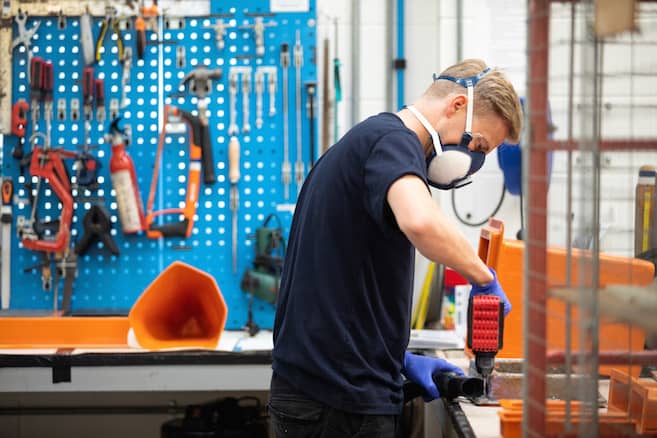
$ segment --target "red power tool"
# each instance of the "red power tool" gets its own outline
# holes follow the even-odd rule
[[[503,346],[504,306],[502,301],[497,296],[491,295],[478,295],[470,297],[468,311],[468,328],[467,345],[471,350],[475,357],[475,366],[477,371],[486,381],[492,372],[494,367],[494,360],[497,353]]]

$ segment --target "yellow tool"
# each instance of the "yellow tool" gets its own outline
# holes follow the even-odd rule
[[[123,63],[124,59],[124,45],[119,26],[119,21],[117,18],[117,12],[115,8],[107,5],[105,18],[103,20],[100,33],[97,39],[96,43],[95,58],[98,63],[101,59],[101,49],[108,31],[110,27],[117,37],[118,56],[119,62]]]

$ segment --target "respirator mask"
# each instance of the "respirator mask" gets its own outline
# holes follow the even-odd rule
[[[471,131],[474,105],[474,86],[491,68],[487,68],[477,75],[465,78],[457,78],[450,76],[433,76],[434,81],[443,79],[452,81],[466,88],[468,100],[466,108],[466,127],[459,144],[442,144],[439,135],[434,128],[418,110],[412,106],[407,107],[430,134],[434,148],[433,152],[427,160],[428,183],[433,187],[444,190],[459,188],[471,183],[470,176],[476,172],[483,166],[485,159],[485,153],[478,151],[471,151],[468,147],[474,138]]]

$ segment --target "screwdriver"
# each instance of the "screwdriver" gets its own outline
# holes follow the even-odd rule
[[[84,133],[84,151],[87,152],[89,148],[90,141],[89,137],[92,114],[95,84],[94,77],[94,71],[92,67],[85,67],[83,71],[82,85],[83,101],[83,109],[85,118]]]
[[[230,139],[228,148],[229,170],[229,181],[231,185],[230,196],[230,207],[232,214],[232,261],[233,273],[237,273],[237,212],[239,204],[239,193],[237,188],[237,184],[240,178],[240,145],[238,137],[234,136]]]
[[[105,105],[104,83],[104,79],[96,79],[94,82],[95,95],[96,103],[96,117],[97,121],[101,123],[105,121],[106,114]]]
[[[43,59],[40,57],[33,57],[30,62],[30,87],[31,91],[30,93],[31,105],[32,129],[34,133],[40,116],[40,103],[42,96],[42,88],[41,84],[42,78],[42,73]]]
[[[44,119],[46,123],[46,148],[50,146],[51,132],[51,125],[53,114],[53,101],[54,79],[54,70],[52,62],[44,62],[42,65],[42,76],[41,83],[42,95],[44,102]]]
[[[290,58],[289,45],[286,43],[282,43],[281,48],[280,63],[283,70],[283,110],[284,124],[283,128],[284,132],[284,154],[282,166],[282,177],[284,188],[285,199],[289,199],[289,186],[291,178],[291,164],[289,160],[289,141],[288,118],[289,114],[288,109],[288,70],[290,63]]]

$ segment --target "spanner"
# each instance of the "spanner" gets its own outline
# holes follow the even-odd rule
[[[27,70],[28,78],[30,78],[31,61],[32,57],[31,44],[31,40],[39,28],[40,22],[38,22],[29,30],[26,29],[26,24],[28,16],[23,12],[19,10],[19,12],[15,19],[18,29],[18,37],[13,40],[12,45],[12,51],[21,44],[24,44],[27,54]]]

